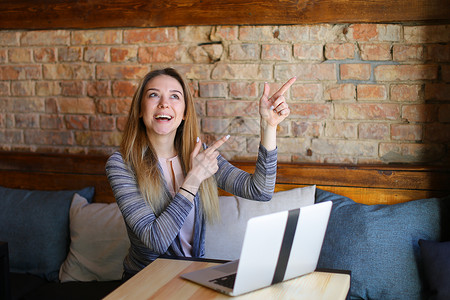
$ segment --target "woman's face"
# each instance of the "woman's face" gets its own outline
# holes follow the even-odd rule
[[[141,113],[140,117],[142,117],[147,130],[147,134],[150,138],[163,135],[175,137],[177,128],[178,128],[184,118],[185,108],[185,102],[183,89],[180,83],[173,77],[166,75],[160,75],[150,80],[145,86],[144,91],[143,98],[141,102]]]

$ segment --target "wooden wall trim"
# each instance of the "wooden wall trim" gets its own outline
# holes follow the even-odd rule
[[[173,0],[169,1],[153,0],[114,0],[106,1],[100,0],[78,1],[44,0],[0,0],[0,29],[51,29],[64,28],[71,29],[78,28],[82,29],[103,28],[134,27],[150,27],[196,25],[248,25],[344,23],[374,22],[378,23],[403,22],[447,23],[450,18],[450,9],[449,0],[322,0],[251,0],[247,1],[239,0]]]

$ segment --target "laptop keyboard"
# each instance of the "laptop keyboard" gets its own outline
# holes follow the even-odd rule
[[[228,275],[225,276],[210,280],[210,282],[232,289],[233,288],[236,277],[236,273]]]

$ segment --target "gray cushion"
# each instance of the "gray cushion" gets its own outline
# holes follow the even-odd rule
[[[422,282],[423,276],[418,240],[422,239],[438,241],[444,233],[443,221],[448,213],[444,206],[450,199],[439,199],[435,198],[419,200],[393,205],[367,205],[356,203],[348,198],[317,189],[316,194],[316,202],[333,201],[333,207],[319,261],[318,267],[351,270],[351,298],[374,299],[420,299],[425,293]]]
[[[51,281],[57,280],[59,269],[67,254],[70,240],[69,233],[69,210],[74,192],[78,193],[91,201],[94,194],[94,188],[88,188],[78,191],[45,191],[12,189],[0,187],[0,240],[8,242],[10,265],[10,272],[33,274]]]

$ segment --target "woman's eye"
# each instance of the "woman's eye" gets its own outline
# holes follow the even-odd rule
[[[148,97],[150,98],[155,97],[157,97],[157,94],[155,93],[149,93]]]
[[[174,99],[180,99],[180,98],[177,94],[173,94],[172,97]]]

